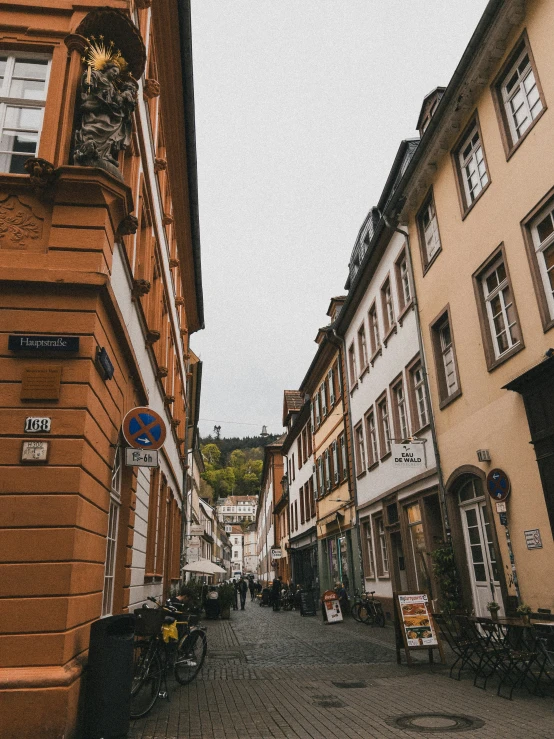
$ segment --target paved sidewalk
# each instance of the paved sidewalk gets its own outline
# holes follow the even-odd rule
[[[487,692],[474,687],[468,676],[460,682],[449,679],[444,667],[421,662],[411,668],[396,665],[393,628],[378,629],[347,621],[342,624],[324,625],[319,617],[303,618],[296,612],[274,612],[249,603],[245,612],[233,612],[231,621],[206,622],[209,648],[204,668],[193,685],[182,687],[171,683],[170,692],[171,701],[159,700],[149,716],[135,722],[129,735],[131,739],[340,739],[355,737],[380,739],[430,737],[437,739],[509,737],[513,739],[552,739],[554,735],[554,698],[535,698],[522,691],[511,702],[497,697],[492,687]],[[444,714],[459,716],[458,723],[440,716],[419,717],[410,728],[408,719],[397,721],[402,715]]]

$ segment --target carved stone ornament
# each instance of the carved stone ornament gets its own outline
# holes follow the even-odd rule
[[[155,330],[148,330],[146,334],[146,342],[148,345],[152,345],[158,341],[159,341],[161,337],[161,333],[159,331]]]
[[[173,224],[174,220],[172,216],[170,215],[164,215],[162,219],[162,223],[165,227],[166,226]]]
[[[183,297],[176,297],[175,300],[175,305],[176,307],[183,306],[185,305],[185,301]]]
[[[160,96],[160,85],[158,81],[154,79],[146,79],[144,83],[143,89],[143,93],[145,98],[150,99]]]
[[[57,178],[57,174],[54,165],[46,160],[41,158],[30,158],[25,162],[24,167],[26,171],[30,176],[31,185],[36,194],[40,196],[44,194],[46,190],[52,186]]]
[[[119,236],[133,235],[137,232],[138,226],[138,218],[132,214],[128,214],[123,218],[118,227],[117,231]]]
[[[136,107],[138,86],[136,81],[128,70],[128,65],[120,50],[102,36],[96,37],[92,36],[84,58],[85,68],[81,81],[80,97],[81,101],[77,113],[77,122],[74,135],[74,146],[73,159],[75,164],[98,167],[123,180],[118,161],[119,152],[126,150],[131,142],[132,122],[132,115]]]
[[[188,330],[185,328],[181,328],[180,332],[182,336],[184,336],[188,335]]]
[[[157,173],[161,171],[165,171],[167,168],[167,160],[163,158],[155,158],[154,163],[154,169],[155,173]]]
[[[5,249],[27,250],[36,251],[42,246],[44,219],[40,218],[33,212],[33,208],[17,196],[6,193],[0,193],[0,248]]]
[[[175,268],[179,266],[179,260],[177,259],[171,259],[170,258],[169,263],[170,268]]]
[[[168,406],[169,405],[173,404],[175,400],[175,396],[171,395],[165,395],[164,400],[164,405]]]
[[[187,362],[189,361],[191,356],[190,353],[186,352],[184,353],[183,354],[183,358],[185,362]]]
[[[172,424],[173,428],[177,428],[181,423],[181,420],[179,419],[173,419],[171,422],[171,426]]]
[[[141,297],[149,293],[151,288],[151,284],[150,281],[143,279],[133,279],[132,294],[134,298]]]
[[[159,366],[157,372],[157,378],[160,379],[164,378],[168,376],[168,368],[164,366]]]

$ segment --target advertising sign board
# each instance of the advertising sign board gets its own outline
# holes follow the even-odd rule
[[[271,548],[271,559],[273,560],[277,560],[282,558],[282,552],[281,548]]]
[[[400,650],[403,646],[406,652],[407,662],[411,664],[410,650],[417,649],[429,649],[429,657],[432,662],[432,649],[437,648],[444,662],[442,647],[437,634],[431,613],[431,607],[428,594],[424,592],[409,593],[408,592],[395,593],[395,603],[397,635],[397,660],[400,661]]]
[[[392,456],[394,466],[398,468],[411,469],[421,469],[426,467],[425,462],[424,447],[423,443],[396,444],[392,443]]]
[[[324,592],[322,596],[323,614],[324,621],[327,623],[335,623],[343,621],[343,617],[339,601],[336,594],[332,589]]]

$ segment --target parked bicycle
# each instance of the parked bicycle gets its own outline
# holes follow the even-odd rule
[[[367,625],[377,625],[383,627],[387,624],[381,601],[375,599],[374,595],[375,591],[364,592],[360,595],[358,591],[355,591],[355,601],[352,607],[352,615],[354,619]]]
[[[131,692],[131,718],[135,719],[146,715],[152,708],[159,696],[169,700],[169,693],[167,683],[167,670],[172,666],[175,680],[183,685],[190,683],[195,678],[202,667],[207,649],[207,642],[205,630],[198,626],[198,616],[183,614],[174,605],[161,606],[153,597],[147,598],[156,604],[156,608],[143,607],[135,610],[135,633],[133,678]]]

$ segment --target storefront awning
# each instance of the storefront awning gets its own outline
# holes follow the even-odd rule
[[[332,524],[336,523],[338,518],[344,518],[345,516],[344,511],[338,510],[317,521],[318,525],[328,526]]]

